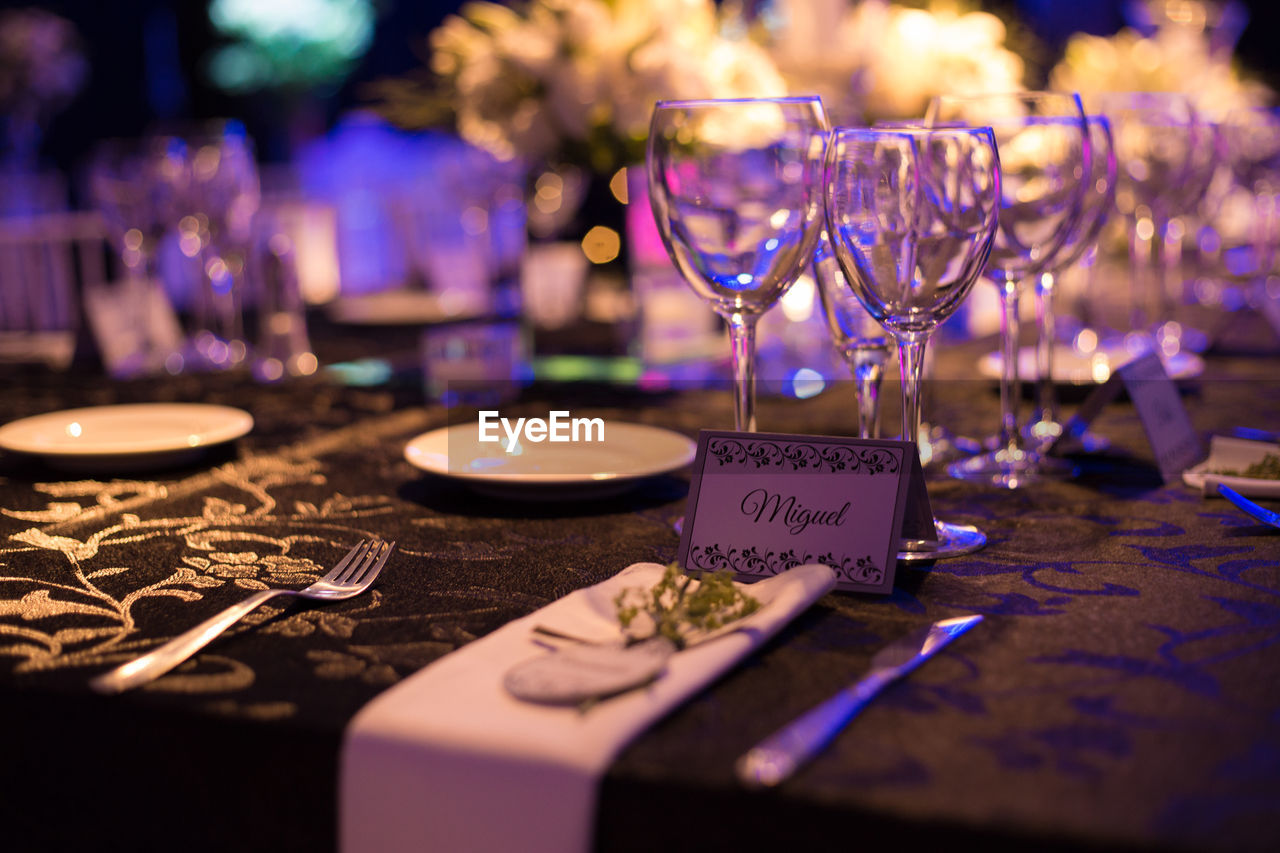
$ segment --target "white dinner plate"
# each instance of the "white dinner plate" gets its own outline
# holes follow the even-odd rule
[[[59,467],[92,468],[97,469],[155,467],[177,463],[215,445],[230,441],[247,434],[253,428],[253,418],[248,412],[227,406],[184,403],[143,403],[62,410],[22,419],[0,426],[0,449],[38,456]]]
[[[1054,353],[1053,378],[1056,383],[1082,385],[1105,382],[1112,372],[1135,357],[1121,347],[1101,349],[1086,355],[1064,345],[1056,347]],[[1194,378],[1204,371],[1204,362],[1198,355],[1188,352],[1179,352],[1172,356],[1161,356],[1166,371],[1174,381]],[[1024,381],[1035,381],[1038,377],[1035,347],[1025,347],[1019,350],[1018,366],[1020,379]],[[978,364],[979,373],[986,378],[1000,379],[1003,361],[1001,353],[991,352],[982,357]]]
[[[365,326],[423,325],[463,319],[481,314],[486,306],[485,294],[451,293],[439,295],[422,291],[392,290],[354,296],[343,297],[331,303],[326,310],[335,323]]]
[[[518,453],[505,452],[506,437],[499,443],[480,442],[477,422],[437,429],[413,438],[403,452],[408,462],[425,471],[460,481],[480,492],[504,497],[568,499],[621,492],[643,478],[676,471],[693,461],[697,444],[682,434],[651,426],[605,420],[603,440],[559,443],[525,441],[518,445]]]
[[[1280,480],[1252,478],[1216,473],[1222,471],[1242,471],[1250,465],[1261,461],[1268,454],[1280,454],[1280,445],[1224,436],[1212,436],[1209,458],[1182,473],[1186,484],[1203,491],[1206,479],[1211,476],[1216,481],[1247,497],[1280,498]]]

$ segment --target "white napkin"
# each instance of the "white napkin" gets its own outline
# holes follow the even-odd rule
[[[651,588],[661,577],[663,566],[639,562],[606,581],[571,594],[435,662],[374,699],[349,723],[341,753],[339,848],[345,853],[408,851],[463,851],[585,853],[591,849],[598,782],[613,759],[637,735],[752,652],[834,586],[834,573],[824,565],[805,565],[751,585],[747,591],[764,606],[739,622],[740,629],[673,655],[664,673],[651,684],[602,701],[586,710],[531,704],[512,698],[503,688],[504,674],[515,664],[548,651],[534,642],[533,626],[540,625],[587,637],[619,637],[612,600],[625,587]]]

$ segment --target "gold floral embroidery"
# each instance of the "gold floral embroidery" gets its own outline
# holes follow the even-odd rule
[[[357,677],[369,684],[391,684],[396,682],[399,677],[394,668],[389,665],[380,663],[350,654],[323,650],[310,650],[306,656],[315,663],[315,672],[318,677],[335,680],[346,679]]]
[[[296,703],[280,701],[275,702],[241,703],[229,699],[209,703],[204,707],[210,712],[225,716],[242,717],[262,721],[272,721],[286,719],[295,715],[298,709]]]
[[[285,554],[270,554],[260,555],[252,551],[240,552],[213,552],[208,557],[198,556],[183,556],[183,562],[206,575],[225,580],[231,580],[243,588],[257,590],[273,587],[284,587],[305,586],[318,580],[323,571],[322,567],[309,559],[292,557]]]

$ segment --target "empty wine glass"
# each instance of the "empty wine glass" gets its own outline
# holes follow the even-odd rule
[[[987,263],[997,233],[1001,176],[995,140],[990,128],[922,129],[874,129],[840,128],[833,133],[824,170],[824,199],[829,235],[840,266],[858,301],[897,341],[903,394],[902,438],[915,442],[920,424],[920,389],[926,345],[935,328],[960,306]],[[907,540],[899,559],[934,559],[971,552],[985,545],[986,537],[977,528],[936,521],[937,541]]]
[[[858,434],[860,438],[878,438],[880,429],[879,393],[885,366],[890,357],[890,342],[879,323],[858,300],[839,265],[826,230],[824,228],[815,249],[813,264],[822,308],[832,340],[851,371],[858,407]]]
[[[647,150],[647,176],[655,221],[670,256],[694,291],[727,321],[731,338],[735,394],[735,430],[755,431],[755,328],[759,317],[781,297],[809,263],[821,226],[821,170],[828,122],[820,98],[802,97],[658,102],[653,112]]]
[[[192,182],[191,204],[193,215],[184,219],[180,227],[195,234],[199,241],[203,288],[197,299],[193,340],[198,361],[206,368],[220,369],[238,366],[248,357],[244,323],[244,279],[251,238],[251,225],[260,201],[259,178],[252,144],[239,121],[227,121],[187,136]]]
[[[1254,200],[1251,227],[1251,262],[1242,266],[1252,272],[1255,286],[1262,285],[1274,264],[1276,249],[1276,230],[1280,217],[1280,109],[1258,107],[1234,109],[1228,112],[1220,127],[1220,139],[1223,156],[1230,168],[1237,184],[1252,194]]]
[[[163,296],[155,266],[158,246],[180,216],[190,184],[190,171],[181,140],[168,137],[149,137],[139,140],[108,140],[95,147],[88,166],[89,195],[106,222],[108,236],[120,255],[126,275],[116,294],[125,307],[121,313],[133,326],[121,331],[129,336],[132,344],[128,357],[110,369],[119,377],[159,373],[176,351],[158,337],[157,326],[164,319],[152,316],[152,309]]]
[[[1176,352],[1181,330],[1175,325],[1164,329],[1181,297],[1181,281],[1178,276],[1184,227],[1179,218],[1200,201],[1213,174],[1215,131],[1197,112],[1187,95],[1171,92],[1107,92],[1088,95],[1089,112],[1105,114],[1111,123],[1117,162],[1116,209],[1130,221],[1131,327],[1136,333],[1152,330]],[[1157,236],[1162,240],[1164,250],[1157,252]]]
[[[931,464],[944,464],[956,458],[968,456],[981,451],[981,446],[976,440],[956,434],[946,426],[922,419],[916,439],[919,448],[921,460],[926,467]],[[901,129],[935,127],[942,126],[941,122],[931,124],[923,118],[907,119],[880,119],[875,121],[873,127],[881,129]],[[933,371],[933,350],[926,350],[924,367],[925,378],[922,390],[922,408],[929,399],[929,387],[928,378]],[[963,122],[952,122],[952,126],[963,127]]]
[[[1086,119],[1090,148],[1090,176],[1084,187],[1080,213],[1059,250],[1051,267],[1041,274],[1036,283],[1036,313],[1039,329],[1036,352],[1038,418],[1029,425],[1027,432],[1035,443],[1044,444],[1056,440],[1062,433],[1063,426],[1058,419],[1057,399],[1054,381],[1054,350],[1057,332],[1054,305],[1057,279],[1095,245],[1114,202],[1117,174],[1117,166],[1109,120],[1103,115],[1088,115]],[[1087,447],[1097,447],[1101,440],[1095,437],[1091,443],[1083,436],[1076,436]]]
[[[1000,289],[1002,364],[1000,390],[1002,415],[996,449],[949,466],[951,476],[988,482],[1007,488],[1017,488],[1047,476],[1069,475],[1071,467],[1026,448],[1017,422],[1021,391],[1018,363],[1019,341],[1019,304],[1022,288],[1041,274],[1054,261],[1080,211],[1083,183],[1090,167],[1087,131],[1080,99],[1072,93],[1026,92],[997,95],[935,97],[929,106],[928,121],[935,125],[960,121],[972,126],[991,126],[999,146],[1002,177],[999,229],[985,274]]]

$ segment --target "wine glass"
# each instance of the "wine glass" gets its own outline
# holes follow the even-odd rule
[[[1250,226],[1251,262],[1242,266],[1251,273],[1255,286],[1262,286],[1274,264],[1276,251],[1276,230],[1280,217],[1280,109],[1258,107],[1235,109],[1228,112],[1220,127],[1220,138],[1222,154],[1237,184],[1253,196],[1253,217]]]
[[[129,357],[111,369],[118,376],[152,375],[180,363],[169,360],[180,354],[157,337],[156,325],[162,319],[152,316],[152,308],[163,296],[156,270],[156,254],[160,244],[181,215],[190,183],[190,170],[182,141],[171,137],[148,137],[138,140],[108,140],[98,144],[91,154],[88,169],[88,193],[105,221],[108,235],[123,263],[125,278],[117,287],[117,295],[127,307],[122,313],[133,326],[127,330],[133,345]]]
[[[979,276],[992,251],[998,227],[1001,176],[995,138],[990,128],[884,129],[839,128],[832,135],[824,172],[824,200],[828,231],[839,264],[857,299],[897,342],[903,395],[902,437],[911,442],[917,438],[920,421],[920,389],[926,345],[935,328],[958,308]],[[977,528],[936,521],[937,540],[907,540],[899,559],[932,559],[972,552],[985,545],[986,537]]]
[[[192,181],[191,203],[194,215],[183,220],[183,229],[192,230],[199,241],[203,288],[197,300],[193,341],[198,360],[207,368],[220,369],[238,366],[248,357],[244,325],[244,277],[251,238],[251,225],[260,203],[260,186],[253,146],[240,122],[229,121],[200,129],[187,137]]]
[[[1111,123],[1118,170],[1115,208],[1130,221],[1131,330],[1139,332],[1154,328],[1157,337],[1166,337],[1169,349],[1179,349],[1178,327],[1163,328],[1172,317],[1171,290],[1180,289],[1183,282],[1174,278],[1179,266],[1184,227],[1179,217],[1197,203],[1208,187],[1214,164],[1214,129],[1200,117],[1187,95],[1171,92],[1107,92],[1087,95],[1090,111],[1105,114]],[[1157,237],[1162,238],[1163,249],[1157,258]]]
[[[1022,289],[1053,263],[1081,210],[1083,184],[1090,168],[1088,137],[1081,101],[1075,93],[1025,92],[1011,94],[935,97],[930,104],[927,120],[934,125],[960,121],[969,125],[992,127],[1000,150],[1001,200],[998,232],[985,274],[1000,289],[1002,360],[1000,391],[1002,420],[995,450],[950,465],[948,471],[954,477],[984,481],[1007,488],[1017,488],[1044,477],[1070,475],[1071,466],[1027,449],[1017,422],[1021,391],[1018,364],[1019,340],[1019,305]]]
[[[1110,123],[1103,115],[1088,115],[1085,120],[1088,129],[1090,149],[1090,178],[1084,185],[1080,214],[1055,257],[1053,265],[1042,273],[1036,283],[1036,313],[1039,330],[1036,349],[1038,418],[1029,425],[1027,431],[1030,438],[1041,445],[1055,441],[1062,433],[1063,426],[1058,419],[1056,391],[1053,379],[1054,350],[1057,332],[1054,305],[1057,279],[1095,245],[1114,202],[1117,177],[1117,166]],[[1097,447],[1102,440],[1096,437],[1090,442],[1083,436],[1076,436],[1088,447]]]
[[[839,265],[825,228],[821,233],[814,252],[813,266],[823,312],[832,340],[851,371],[858,405],[858,434],[860,438],[878,438],[880,427],[879,393],[885,366],[890,357],[890,342],[883,329],[858,300]]]
[[[657,102],[652,117],[646,157],[650,198],[657,226],[670,257],[694,291],[727,321],[731,340],[735,393],[735,430],[755,431],[755,328],[759,317],[781,297],[809,263],[821,226],[821,171],[828,121],[820,98],[798,97]]]
[[[976,440],[956,434],[946,426],[922,420],[916,439],[922,462],[926,467],[931,464],[944,464],[954,459],[980,452],[981,446]],[[872,126],[879,129],[893,129],[938,127],[943,123],[930,123],[923,118],[907,119],[877,119]],[[924,367],[925,381],[922,387],[922,408],[929,399],[928,377],[933,371],[933,350],[927,350]],[[963,127],[963,122],[952,122],[950,126]]]

